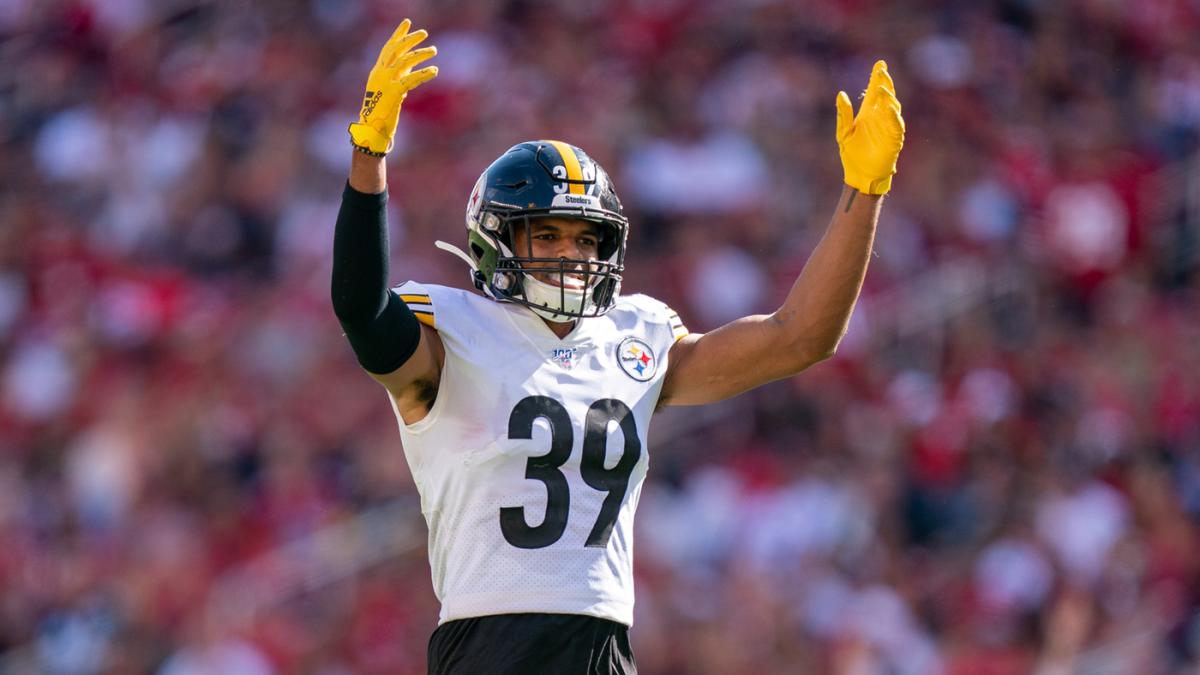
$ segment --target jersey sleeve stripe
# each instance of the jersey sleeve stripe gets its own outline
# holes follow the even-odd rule
[[[691,333],[683,324],[682,320],[676,312],[669,307],[665,307],[665,309],[674,338],[676,342]]]
[[[429,294],[415,291],[424,291],[422,285],[409,281],[400,285],[394,290],[406,304],[420,322],[431,327],[435,327],[435,318],[433,302]],[[406,288],[410,292],[405,292]]]

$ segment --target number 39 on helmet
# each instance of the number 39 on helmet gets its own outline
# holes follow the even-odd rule
[[[474,186],[467,207],[468,252],[473,265],[474,285],[492,299],[525,305],[552,322],[602,315],[611,309],[619,295],[628,227],[619,199],[606,172],[581,149],[560,141],[525,142],[513,147],[489,166]],[[598,261],[534,258],[531,244],[517,252],[514,233],[524,227],[527,242],[531,242],[529,229],[531,220],[543,217],[578,218],[597,223],[599,237]],[[535,267],[540,275],[558,279],[559,285],[544,283],[528,272]],[[563,283],[567,274],[582,278],[583,283]]]

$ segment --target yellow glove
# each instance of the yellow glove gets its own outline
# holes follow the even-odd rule
[[[414,66],[436,55],[436,47],[429,47],[409,52],[412,48],[424,40],[428,35],[424,30],[408,33],[411,23],[405,19],[386,44],[369,76],[359,123],[349,125],[353,145],[369,150],[371,154],[382,156],[391,150],[401,105],[410,90],[436,76],[438,71],[437,67],[433,66],[412,72]]]
[[[887,71],[886,63],[880,60],[875,65],[857,117],[845,92],[839,92],[837,99],[837,127],[836,134],[845,175],[845,183],[865,194],[881,195],[889,192],[899,153],[903,145],[905,126],[901,113],[901,106],[895,95],[894,84]]]

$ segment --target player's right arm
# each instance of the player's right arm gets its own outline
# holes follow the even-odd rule
[[[389,260],[385,155],[391,148],[401,104],[409,90],[436,75],[435,66],[412,72],[412,67],[437,53],[433,47],[409,51],[426,37],[424,30],[409,34],[407,19],[387,42],[370,76],[359,122],[349,127],[354,146],[352,167],[335,228],[331,297],[334,310],[361,365],[395,397],[403,419],[410,424],[423,418],[428,409],[440,375],[443,351],[436,331],[421,324],[399,295],[388,289]]]

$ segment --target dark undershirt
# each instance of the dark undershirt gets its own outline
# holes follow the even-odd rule
[[[390,250],[386,214],[387,192],[372,194],[357,192],[347,182],[335,227],[331,295],[334,311],[362,367],[370,373],[382,375],[393,372],[405,364],[415,352],[420,340],[420,323],[398,294],[388,288]]]

